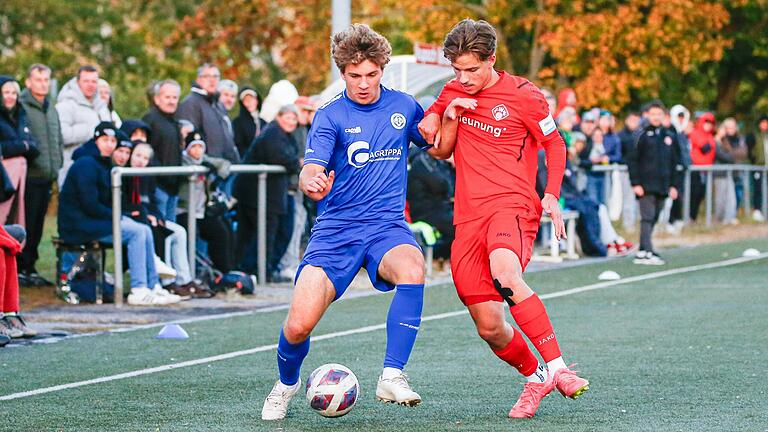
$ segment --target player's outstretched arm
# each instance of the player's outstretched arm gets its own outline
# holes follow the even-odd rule
[[[317,164],[308,163],[303,168],[299,177],[299,187],[302,192],[311,199],[315,201],[321,200],[331,191],[336,172],[330,171],[327,176],[325,173],[325,167]]]

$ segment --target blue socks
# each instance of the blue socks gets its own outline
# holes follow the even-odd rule
[[[396,290],[389,309],[386,325],[387,339],[384,367],[390,367],[402,370],[407,362],[413,348],[421,321],[424,284],[403,284],[396,286]]]
[[[302,342],[297,344],[291,344],[285,338],[281,329],[278,345],[277,354],[277,360],[281,382],[288,386],[294,385],[299,381],[301,364],[309,352],[310,342],[309,338]]]

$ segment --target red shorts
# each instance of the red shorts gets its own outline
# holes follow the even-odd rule
[[[466,306],[492,300],[501,302],[504,300],[494,287],[491,273],[489,256],[493,250],[502,248],[512,250],[518,257],[524,271],[531,257],[540,219],[536,214],[526,208],[503,209],[482,218],[457,225],[451,252],[451,270],[459,298]]]

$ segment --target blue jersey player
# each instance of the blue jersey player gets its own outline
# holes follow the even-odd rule
[[[411,353],[420,324],[423,301],[424,265],[422,253],[404,219],[404,209],[407,178],[407,152],[410,141],[427,146],[416,128],[424,113],[412,96],[380,86],[383,68],[389,62],[391,47],[386,39],[365,25],[356,24],[332,37],[332,54],[346,84],[346,89],[318,110],[310,132],[299,184],[302,191],[313,200],[319,201],[318,218],[297,274],[294,295],[287,318],[279,338],[277,359],[280,376],[264,403],[262,415],[263,420],[279,420],[285,417],[289,401],[299,390],[301,365],[309,350],[311,332],[331,303],[343,294],[361,267],[365,267],[375,288],[382,291],[395,290],[386,320],[387,342],[382,373],[378,381],[376,396],[379,400],[410,406],[418,405],[422,398],[411,388],[402,371]],[[433,154],[439,150],[432,146],[428,151]]]

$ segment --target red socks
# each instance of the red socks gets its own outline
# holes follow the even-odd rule
[[[508,345],[500,350],[493,350],[496,355],[501,359],[517,369],[523,376],[530,376],[535,372],[538,366],[538,360],[531,351],[522,335],[518,331],[514,331],[513,338]]]
[[[553,328],[544,306],[538,295],[535,293],[526,299],[510,308],[511,313],[517,324],[523,332],[533,344],[540,354],[546,363],[561,356],[561,352],[553,330]]]

